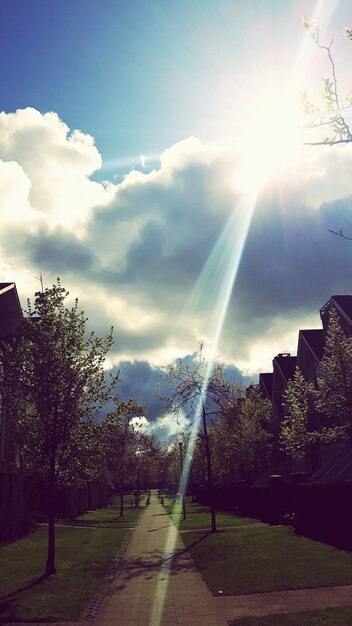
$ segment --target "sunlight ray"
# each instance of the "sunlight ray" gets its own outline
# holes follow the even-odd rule
[[[206,397],[209,378],[212,374],[217,354],[218,346],[226,314],[238,271],[249,228],[260,189],[256,188],[242,195],[217,241],[202,271],[183,312],[183,317],[205,304],[210,308],[209,325],[210,354],[207,363],[203,386],[197,406],[192,426],[189,445],[185,456],[183,471],[180,479],[179,490],[183,498],[185,494],[197,435],[200,428],[202,403]],[[151,625],[160,626],[168,585],[171,561],[169,556],[173,554],[177,537],[174,527],[169,530],[164,554],[163,565],[157,580],[157,594],[160,613],[153,612]]]

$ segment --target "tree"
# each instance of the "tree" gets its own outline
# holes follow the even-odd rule
[[[314,42],[320,49],[326,52],[330,66],[331,72],[331,76],[327,78],[323,78],[322,103],[319,107],[315,105],[309,100],[307,90],[302,95],[302,101],[304,109],[307,115],[315,119],[310,125],[312,127],[320,127],[327,126],[333,134],[324,137],[319,141],[310,142],[308,145],[331,145],[339,143],[348,143],[352,141],[352,135],[350,127],[346,119],[345,114],[351,110],[352,100],[352,91],[346,95],[346,102],[341,106],[338,90],[338,84],[335,64],[332,53],[333,38],[327,46],[320,42],[320,27],[303,15],[302,19],[304,27],[307,31]],[[350,28],[345,27],[345,36],[352,40],[352,32]]]
[[[322,440],[328,442],[352,437],[352,338],[345,335],[340,325],[338,315],[335,309],[331,308],[325,346],[324,355],[321,361],[318,379],[317,410],[326,417],[326,423],[322,431]]]
[[[352,110],[352,90],[345,97],[346,101],[341,107],[335,63],[332,54],[333,38],[327,46],[320,42],[320,27],[306,17],[306,16],[302,16],[303,25],[316,45],[327,54],[331,72],[330,77],[323,78],[322,103],[318,106],[312,103],[306,89],[302,95],[302,102],[303,108],[306,114],[310,119],[309,128],[327,127],[330,134],[321,136],[320,141],[305,142],[305,145],[330,145],[350,143],[352,140],[352,132],[346,117]],[[345,235],[342,229],[336,230],[328,229],[330,233],[341,237],[348,240],[352,240],[352,237]],[[345,27],[344,34],[349,40],[352,40],[352,29]]]
[[[16,427],[19,464],[23,471],[35,474],[46,480],[48,527],[48,550],[46,572],[47,576],[55,573],[55,499],[57,488],[65,485],[80,484],[99,474],[103,449],[99,426],[93,420],[109,397],[118,377],[111,377],[110,385],[106,381],[104,370],[104,360],[113,340],[112,330],[106,339],[96,337],[93,332],[86,338],[86,317],[78,309],[78,299],[70,309],[65,306],[65,300],[69,294],[61,285],[59,280],[52,288],[35,294],[34,309],[28,300],[28,310],[16,339],[2,346],[1,355],[5,370],[4,387],[9,409]],[[9,394],[15,392],[15,396],[12,401]],[[10,379],[15,371],[16,379]]]
[[[212,497],[213,485],[212,460],[212,453],[208,430],[209,423],[219,413],[221,403],[230,391],[230,384],[226,379],[223,367],[219,365],[212,366],[205,361],[201,345],[197,361],[192,368],[181,359],[177,360],[175,365],[169,366],[166,379],[171,387],[171,394],[167,397],[159,396],[164,404],[165,412],[174,415],[176,420],[181,413],[187,417],[192,427],[188,452],[185,459],[180,491],[185,493],[194,448],[196,441],[198,430],[201,429],[204,442],[206,460],[207,478],[211,501],[211,531],[216,533],[216,513]]]
[[[255,479],[264,472],[268,465],[272,450],[272,435],[267,431],[266,427],[272,418],[272,407],[270,402],[262,397],[259,387],[251,385],[249,388],[244,399],[240,404],[239,420],[237,425],[236,434],[238,454],[238,468],[244,478],[250,481]]]
[[[318,379],[318,387],[316,391],[313,385],[305,380],[300,369],[296,368],[293,379],[289,381],[284,394],[284,399],[288,407],[288,412],[282,423],[280,439],[284,451],[295,459],[303,459],[308,447],[319,442],[326,444],[343,441],[352,436],[352,339],[346,337],[339,323],[337,312],[333,308],[330,313],[323,358],[320,364]],[[316,425],[317,415],[320,423]]]
[[[135,459],[136,452],[141,444],[140,437],[131,422],[135,418],[141,416],[145,410],[134,398],[125,403],[118,397],[113,397],[114,407],[108,414],[102,425],[104,429],[104,437],[106,448],[105,454],[106,472],[109,482],[119,486],[120,498],[120,517],[122,517],[124,512],[124,495],[125,483],[128,473],[135,465],[136,457]]]
[[[215,457],[215,466],[218,475],[222,477],[225,482],[230,482],[239,475],[250,482],[263,473],[267,467],[272,448],[272,435],[267,431],[266,427],[272,417],[272,408],[271,403],[263,398],[258,387],[253,385],[246,391],[239,385],[233,394],[222,404],[220,418],[215,422],[211,433],[214,441]]]
[[[318,439],[318,433],[309,430],[309,426],[315,413],[315,402],[316,392],[313,385],[305,380],[299,367],[297,365],[293,378],[289,380],[283,395],[283,398],[288,408],[288,412],[282,421],[280,436],[280,442],[285,453],[297,460],[304,458],[308,446]]]

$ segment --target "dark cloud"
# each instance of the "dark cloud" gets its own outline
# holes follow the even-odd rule
[[[167,396],[171,393],[171,389],[166,380],[167,367],[154,367],[145,361],[123,361],[118,367],[114,368],[114,374],[118,369],[120,372],[120,381],[116,389],[117,393],[122,399],[126,400],[131,397],[135,397],[142,403],[146,403],[148,421],[154,422],[163,412],[164,408],[162,403],[157,396],[157,385],[160,385],[160,395]],[[225,371],[229,380],[234,380],[239,384],[246,386],[250,385],[251,379],[243,374],[239,369],[233,366],[225,366]],[[197,353],[184,357],[183,362],[192,369],[194,366]]]
[[[348,198],[325,204],[316,210],[286,198],[284,206],[278,192],[260,199],[248,236],[228,312],[225,331],[225,336],[237,337],[235,343],[241,352],[244,347],[264,335],[266,331],[276,323],[277,318],[286,319],[288,324],[294,324],[294,320],[316,312],[318,321],[319,310],[333,293],[351,293],[350,277],[347,269],[352,258],[352,242],[345,241],[329,232],[329,228],[339,229],[343,224],[346,233],[352,232],[352,217],[350,206],[352,199]]]
[[[94,262],[94,257],[92,252],[87,248],[86,244],[82,242],[73,235],[59,230],[52,234],[41,232],[37,233],[33,238],[26,242],[27,248],[33,263],[40,267],[46,268],[54,272],[59,273],[73,271],[79,274],[89,274]]]

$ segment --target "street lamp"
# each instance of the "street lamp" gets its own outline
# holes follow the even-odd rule
[[[183,437],[180,433],[177,438],[177,442],[179,447],[180,455],[181,477],[180,483],[181,493],[182,502],[183,518],[185,521],[186,517],[185,496],[185,483],[183,471],[183,452],[182,448],[184,441]]]
[[[3,455],[4,435],[4,429],[2,413],[2,391],[3,385],[4,371],[4,367],[2,362],[0,360],[0,457],[4,456]]]
[[[140,470],[139,465],[136,466],[137,476],[137,483],[136,487],[137,487],[136,499],[136,503],[138,510],[140,507],[140,488],[139,484],[140,474]]]

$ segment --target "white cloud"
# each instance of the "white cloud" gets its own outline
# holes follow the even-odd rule
[[[132,428],[135,432],[146,432],[148,428],[149,423],[145,416],[136,416],[131,419],[129,423]]]
[[[23,191],[26,195],[21,204],[23,210],[35,211],[41,219],[50,225],[59,224],[66,227],[72,227],[78,223],[82,224],[86,221],[92,208],[106,201],[106,192],[102,185],[89,180],[89,176],[101,166],[101,158],[92,137],[77,130],[71,133],[67,125],[62,122],[56,113],[52,112],[42,114],[31,107],[8,114],[4,112],[0,113],[0,158],[8,165],[12,162],[17,164],[17,178]],[[6,211],[3,202],[0,207],[1,212]],[[29,181],[25,185],[24,180]],[[15,215],[11,221],[15,221]]]
[[[143,430],[148,434],[155,434],[158,440],[169,440],[175,438],[179,434],[184,434],[191,423],[184,414],[180,413],[177,418],[172,414],[166,414],[149,423]]]
[[[17,161],[11,161],[5,162],[0,159],[0,213],[2,224],[9,222],[13,222],[17,223],[23,221],[29,221],[34,218],[34,213],[31,209],[29,202],[29,195],[31,188],[31,181]]]
[[[101,158],[91,136],[79,131],[71,132],[55,113],[42,114],[30,108],[10,114],[0,113],[0,214],[2,221],[0,241],[4,279],[17,281],[22,299],[39,288],[35,277],[43,272],[46,287],[59,275],[73,296],[77,295],[93,326],[103,335],[113,323],[117,337],[110,363],[123,359],[143,359],[162,364],[197,349],[199,337],[209,336],[209,319],[215,303],[211,283],[207,282],[193,310],[185,306],[208,258],[230,215],[235,211],[238,198],[233,178],[240,159],[234,149],[203,145],[199,139],[191,137],[172,146],[160,156],[160,168],[149,172],[131,171],[120,184],[93,182],[90,178],[93,171],[101,166]],[[328,227],[352,229],[352,215],[350,210],[352,146],[307,150],[307,160],[260,194],[256,213],[243,254],[233,297],[230,301],[219,351],[227,362],[238,363],[251,371],[268,360],[270,354],[287,349],[301,324],[306,324],[332,292],[339,293],[350,291],[346,260],[349,250],[343,241],[328,235]],[[222,253],[232,246],[229,237]]]

